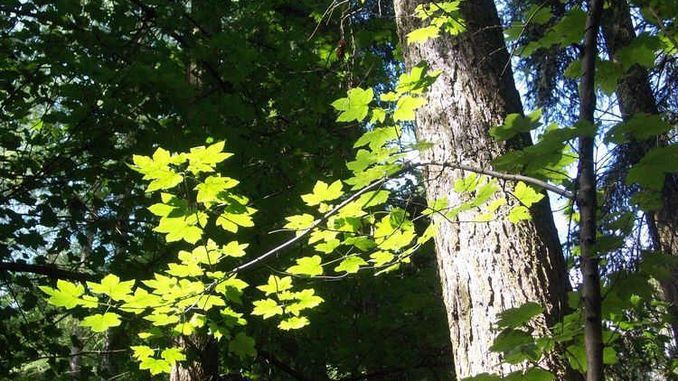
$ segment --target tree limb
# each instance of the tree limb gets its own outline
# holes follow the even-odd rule
[[[46,276],[53,279],[60,279],[76,281],[80,281],[95,280],[95,277],[91,274],[73,271],[60,268],[54,265],[41,265],[13,262],[0,262],[0,272],[28,273]]]
[[[494,178],[512,181],[520,181],[543,188],[547,190],[569,199],[574,199],[574,194],[567,190],[532,177],[516,174],[512,174],[499,172],[488,169],[470,166],[462,164],[448,163],[423,163],[418,166],[439,166],[446,168],[456,169],[487,175]]]
[[[567,190],[538,179],[523,175],[502,173],[487,169],[470,166],[462,164],[450,163],[431,163],[416,163],[407,165],[395,172],[385,177],[370,184],[356,192],[318,219],[315,220],[311,226],[304,230],[296,232],[294,237],[273,248],[261,255],[243,264],[232,269],[227,273],[230,275],[243,271],[263,261],[295,243],[299,241],[307,235],[314,229],[334,215],[351,202],[369,191],[382,185],[389,180],[402,174],[424,166],[437,166],[445,168],[456,169],[487,175],[494,178],[502,179],[512,181],[521,181],[544,188],[572,200],[574,197],[573,193]]]

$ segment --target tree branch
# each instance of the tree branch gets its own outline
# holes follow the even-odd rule
[[[81,281],[94,280],[95,278],[92,274],[77,272],[60,268],[54,265],[39,265],[14,262],[0,262],[0,272],[28,273],[46,276],[53,279],[60,279],[76,281]]]
[[[487,169],[470,166],[462,164],[448,163],[439,163],[431,162],[429,163],[418,163],[406,165],[401,169],[374,182],[356,192],[314,222],[311,226],[304,230],[296,232],[294,237],[273,248],[261,255],[243,264],[232,269],[227,273],[230,275],[243,271],[263,261],[295,243],[299,241],[307,235],[314,229],[338,212],[344,207],[365,193],[382,185],[389,180],[402,174],[424,166],[437,166],[445,168],[455,169],[487,175],[494,178],[502,179],[512,181],[520,181],[544,188],[569,199],[574,199],[573,193],[567,190],[538,179],[523,175],[502,173]]]
[[[412,169],[412,167],[408,166],[369,185],[355,193],[318,219],[309,227],[301,232],[297,232],[294,238],[284,242],[263,254],[242,265],[236,267],[230,271],[229,274],[237,273],[249,268],[282,250],[300,240],[310,233],[315,228],[327,220],[333,215],[340,211],[344,207],[362,195],[375,188],[381,185],[391,178]]]
[[[260,358],[280,369],[295,379],[299,381],[310,381],[312,380],[304,375],[304,374],[278,359],[266,351],[258,350],[258,354]]]
[[[418,166],[439,166],[445,168],[457,169],[475,173],[487,175],[494,178],[512,181],[520,181],[543,188],[547,190],[569,199],[574,199],[574,194],[567,190],[532,177],[516,174],[511,174],[499,172],[487,169],[460,164],[448,163],[438,163],[432,162],[430,163],[423,163]]]

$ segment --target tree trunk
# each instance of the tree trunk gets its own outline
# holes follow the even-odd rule
[[[204,333],[187,336],[181,336],[177,341],[177,345],[183,348],[190,358],[184,363],[173,366],[170,375],[170,381],[216,381],[220,379],[219,374],[219,360],[220,360],[218,344],[214,338]]]
[[[72,380],[81,380],[81,365],[82,359],[80,353],[82,352],[81,329],[78,325],[72,329],[71,338],[71,343],[69,365],[69,375]]]
[[[579,241],[582,279],[582,299],[584,326],[584,337],[587,365],[587,381],[603,381],[603,352],[604,346],[602,334],[601,301],[599,262],[595,247],[597,231],[597,188],[595,166],[594,141],[596,137],[585,134],[579,137],[579,148],[577,204],[580,215]],[[595,89],[595,64],[598,53],[597,40],[603,6],[603,0],[590,0],[585,32],[582,62],[582,75],[580,85],[580,108],[579,121],[595,125],[596,94]]]
[[[216,339],[203,331],[199,331],[189,336],[181,336],[176,339],[176,345],[182,349],[189,359],[183,363],[176,363],[172,368],[170,374],[170,381],[219,381],[220,348]],[[204,34],[212,34],[219,29],[218,13],[209,11],[210,4],[203,0],[189,2],[189,8],[188,12],[197,24],[194,27],[191,37],[197,39],[201,37],[208,38]],[[208,83],[209,76],[205,75],[206,69],[199,62],[189,61],[185,68],[187,82],[198,89],[204,89]],[[203,65],[216,64],[216,62],[204,62]]]
[[[678,256],[678,238],[675,233],[678,226],[678,191],[678,177],[674,175],[668,175],[664,183],[661,209],[654,213],[647,213],[647,220],[654,247],[674,256]],[[633,115],[638,113],[655,114],[659,113],[655,98],[651,88],[646,70],[637,65],[630,69],[620,81],[616,93],[623,120],[629,120]],[[608,53],[612,59],[617,59],[619,51],[624,47],[631,43],[636,37],[627,1],[620,0],[611,3],[610,7],[606,9],[602,25]],[[635,164],[652,148],[665,143],[667,137],[663,136],[645,141],[634,141],[621,147],[619,156],[614,171],[625,175],[630,167]],[[661,284],[666,301],[670,304],[670,312],[673,317],[672,328],[674,338],[678,339],[678,321],[674,321],[678,313],[678,268],[672,268],[670,279],[663,280]]]
[[[435,242],[457,377],[462,378],[484,373],[505,373],[518,368],[501,362],[500,355],[489,351],[497,332],[493,328],[498,313],[531,301],[541,304],[546,312],[535,321],[535,332],[543,333],[562,316],[569,284],[560,245],[547,198],[532,209],[532,221],[513,224],[503,219],[485,223],[457,223],[438,218],[439,231]],[[444,35],[423,44],[406,45],[406,33],[420,26],[412,14],[420,0],[395,0],[396,17],[406,63],[409,68],[423,60],[434,70],[443,70],[441,75],[428,92],[428,103],[417,112],[417,136],[419,140],[433,143],[434,147],[422,153],[424,161],[461,163],[481,167],[490,167],[490,162],[508,151],[531,143],[529,136],[522,136],[506,144],[494,141],[489,134],[489,127],[501,124],[508,113],[522,113],[522,105],[515,86],[496,8],[491,0],[469,0],[462,3],[462,14],[468,31],[455,39]],[[453,189],[455,180],[463,175],[460,171],[439,172],[431,170],[425,173],[428,197],[432,199],[446,197],[452,206],[462,201]],[[567,368],[560,362],[550,357],[542,365],[563,378]],[[474,211],[458,215],[460,221],[472,220]],[[507,193],[503,193],[509,199],[513,198]]]

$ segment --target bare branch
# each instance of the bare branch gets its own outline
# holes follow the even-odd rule
[[[0,272],[28,273],[46,276],[53,279],[60,279],[76,281],[82,281],[93,280],[96,278],[91,274],[73,271],[60,268],[54,265],[39,265],[14,262],[0,262]]]

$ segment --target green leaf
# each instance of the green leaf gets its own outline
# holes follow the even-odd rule
[[[345,245],[350,245],[354,246],[360,250],[364,252],[368,251],[376,247],[376,243],[368,237],[364,236],[358,236],[354,237],[350,237],[345,239],[343,243]]]
[[[355,88],[348,91],[348,97],[339,99],[331,104],[336,110],[341,111],[336,121],[340,122],[363,121],[368,114],[369,110],[369,104],[373,98],[373,91],[371,88],[366,90],[359,88]]]
[[[520,205],[515,207],[511,209],[507,218],[512,223],[517,223],[521,221],[527,220],[531,220],[531,216],[528,208],[524,206]]]
[[[161,356],[165,360],[173,366],[177,361],[183,361],[187,359],[183,352],[181,348],[177,347],[167,348],[162,351]]]
[[[149,293],[145,289],[141,288],[136,288],[134,294],[129,296],[125,299],[125,303],[121,306],[121,310],[137,314],[141,314],[145,310],[148,308],[153,308],[160,305],[163,302],[161,297]]]
[[[526,381],[551,381],[555,379],[555,375],[548,371],[538,367],[532,367],[518,377],[517,380]]]
[[[631,201],[635,204],[639,206],[642,210],[647,212],[660,210],[663,206],[662,195],[660,191],[639,191],[631,197]]]
[[[358,256],[351,256],[343,259],[337,267],[335,267],[334,271],[339,272],[343,271],[347,273],[358,273],[360,266],[364,266],[368,264],[364,259]]]
[[[232,328],[238,325],[242,326],[247,324],[247,321],[242,317],[243,315],[242,313],[238,313],[229,307],[226,307],[220,311],[220,314],[226,319],[225,323],[228,327]]]
[[[252,315],[262,316],[263,320],[277,315],[283,315],[283,309],[274,299],[267,298],[267,299],[255,301],[253,302],[254,308],[252,312]]]
[[[151,180],[147,188],[146,192],[152,192],[158,190],[172,188],[179,184],[183,181],[183,176],[175,172],[170,168],[169,164],[176,164],[184,160],[180,157],[172,155],[167,151],[159,147],[151,157],[136,155],[132,156],[134,164],[131,168],[144,175],[143,180]]]
[[[393,116],[394,121],[414,121],[416,118],[416,110],[423,106],[427,103],[426,99],[422,97],[416,97],[409,95],[404,95],[398,100]]]
[[[374,239],[378,246],[382,250],[400,250],[411,243],[416,236],[413,225],[410,220],[405,220],[399,221],[395,210],[376,223],[376,228],[374,234]]]
[[[314,308],[321,304],[324,300],[322,297],[315,295],[315,289],[306,289],[299,292],[293,293],[289,298],[296,300],[296,303],[291,304],[286,307],[286,310],[296,316],[302,310]]]
[[[565,354],[568,359],[569,363],[573,369],[585,372],[587,368],[587,364],[586,353],[583,344],[575,344],[567,347]]]
[[[641,186],[648,189],[658,191],[662,189],[664,183],[665,175],[678,172],[678,145],[672,145],[665,147],[659,147],[651,150],[635,165],[630,169],[626,179],[627,184],[637,183]]]
[[[166,217],[161,219],[157,227],[152,230],[162,233],[166,233],[166,238],[167,242],[171,242],[183,240],[189,243],[193,244],[202,238],[203,229],[199,226],[206,226],[208,218],[206,213],[200,212],[187,212],[187,214],[177,217]]]
[[[215,291],[225,295],[228,298],[236,302],[240,302],[239,297],[243,292],[244,289],[248,287],[248,284],[240,279],[233,276],[225,280],[220,281],[215,288]],[[219,277],[223,279],[223,276]]]
[[[530,21],[530,22],[535,24],[540,25],[547,23],[553,16],[551,8],[547,5],[539,4],[533,4],[525,13]]]
[[[385,121],[386,117],[386,111],[381,108],[377,107],[372,109],[372,115],[369,123],[376,124],[377,122],[382,123]]]
[[[628,120],[612,128],[606,135],[605,141],[620,144],[630,141],[629,137],[641,141],[646,140],[667,132],[671,130],[671,125],[664,120],[660,115],[655,115],[642,113],[638,113]]]
[[[423,62],[413,67],[411,70],[400,75],[398,81],[396,88],[397,94],[402,95],[406,93],[416,94],[420,94],[422,93],[431,86],[442,72],[440,70],[429,72],[427,63]],[[390,100],[395,101],[397,100],[397,96]]]
[[[145,371],[145,369],[149,370],[152,375],[155,375],[163,373],[170,373],[172,368],[171,364],[167,361],[162,359],[149,358],[143,360],[140,364],[140,369]]]
[[[162,313],[155,313],[148,315],[142,318],[149,321],[155,326],[165,326],[171,324],[177,323],[179,320],[179,316],[175,315],[169,315]]]
[[[241,244],[236,241],[232,241],[222,247],[221,252],[226,256],[238,258],[242,257],[246,255],[245,249],[250,246],[247,244]]]
[[[374,263],[375,266],[379,267],[384,266],[384,265],[393,261],[394,257],[395,257],[393,253],[386,251],[378,251],[376,252],[371,254],[370,257]]]
[[[169,170],[159,171],[155,173],[153,181],[147,186],[146,192],[150,193],[159,190],[171,189],[180,184],[183,180],[183,176],[173,171],[168,169]]]
[[[196,175],[203,172],[209,173],[214,171],[217,164],[234,155],[223,151],[225,143],[223,140],[207,147],[202,146],[191,148],[189,153],[185,155],[189,162],[188,169],[191,172]]]
[[[139,361],[142,361],[147,358],[153,355],[155,351],[151,348],[147,346],[132,346],[130,347],[133,351],[133,357]]]
[[[237,355],[241,358],[252,357],[256,356],[257,352],[255,348],[255,343],[254,339],[241,332],[235,336],[233,340],[229,342],[229,351]]]
[[[217,218],[216,222],[217,226],[221,226],[225,230],[235,233],[238,231],[239,227],[250,227],[254,226],[254,222],[252,216],[256,211],[255,209],[237,202],[233,202],[225,208],[222,214]]]
[[[519,134],[528,132],[541,126],[540,120],[542,115],[541,109],[538,109],[525,117],[520,114],[510,114],[505,118],[504,123],[500,126],[492,127],[490,130],[490,135],[496,139],[502,141],[507,140]]]
[[[616,62],[606,60],[596,59],[596,87],[600,89],[604,93],[609,96],[613,94],[617,87],[617,84],[624,74],[624,70],[621,65]],[[564,72],[564,77],[572,79],[579,79],[582,75],[581,60],[575,60],[570,63]]]
[[[103,314],[97,314],[85,317],[80,325],[82,326],[89,327],[95,332],[103,332],[111,327],[115,327],[121,324],[120,316],[115,313],[107,312]]]
[[[110,296],[112,300],[119,301],[124,300],[131,294],[135,281],[133,280],[120,282],[120,278],[113,274],[110,274],[102,279],[100,283],[87,282],[88,286],[93,293],[106,295]]]
[[[544,198],[543,194],[538,192],[521,181],[516,186],[512,194],[524,205],[528,208],[539,201]]]
[[[316,250],[322,253],[329,254],[333,252],[341,243],[338,239],[330,239],[322,243],[319,243],[314,246],[315,250]]]
[[[322,260],[320,256],[316,255],[316,256],[300,258],[296,260],[297,264],[287,269],[287,272],[297,275],[317,276],[323,274],[323,269],[321,265]]]
[[[427,200],[427,209],[422,211],[422,215],[428,216],[433,214],[439,212],[444,214],[449,205],[449,203],[446,197],[442,197],[444,198],[440,198],[433,200]]]
[[[165,271],[169,274],[178,277],[187,277],[192,276],[194,277],[203,275],[204,271],[197,263],[183,264],[169,263],[168,266],[169,270]]]
[[[505,329],[495,339],[490,349],[492,352],[497,352],[507,353],[515,350],[519,347],[531,344],[534,342],[533,336],[521,330],[511,329]]]
[[[398,98],[398,94],[394,92],[388,92],[380,95],[380,100],[383,102],[395,102]]]
[[[543,307],[536,303],[532,302],[528,302],[518,307],[509,309],[507,309],[498,315],[499,319],[496,324],[500,328],[516,328],[524,325],[534,318],[536,316],[544,312]]]
[[[336,240],[336,238],[339,233],[335,231],[330,230],[326,230],[314,229],[311,233],[309,237],[308,243],[311,245],[318,242],[329,241]]]
[[[658,37],[643,33],[632,40],[630,43],[618,50],[616,54],[616,58],[623,67],[625,71],[637,64],[648,69],[652,68],[655,65],[656,53],[661,47],[661,43]]]
[[[79,305],[83,304],[84,300],[79,297],[84,294],[84,286],[63,280],[57,280],[57,290],[47,286],[38,286],[41,290],[51,297],[48,300],[49,303],[59,307],[64,307],[67,309],[72,309]]]
[[[300,196],[307,205],[312,206],[320,204],[322,202],[335,200],[343,195],[342,187],[344,187],[340,179],[329,185],[322,181],[318,181],[315,185],[313,189],[313,193]]]
[[[583,38],[587,15],[581,8],[576,7],[571,9],[562,17],[560,21],[549,30],[545,34],[540,40],[528,43],[523,50],[520,55],[524,57],[530,56],[536,51],[543,48],[548,48],[554,45],[567,46],[578,42]]]
[[[214,175],[206,178],[204,182],[199,184],[195,188],[197,195],[196,200],[199,202],[209,206],[210,204],[215,203],[221,200],[228,190],[239,184],[239,181],[228,177],[222,177],[218,175]]]
[[[215,307],[221,306],[225,306],[225,300],[221,297],[215,295],[207,294],[197,295],[197,300],[195,303],[195,307],[204,311],[208,311]],[[178,306],[182,306],[179,303]],[[190,304],[193,305],[193,303]]]
[[[401,136],[401,129],[395,126],[388,127],[384,127],[378,128],[365,132],[356,142],[353,147],[356,148],[368,145],[372,151],[376,151],[385,145],[386,143],[395,141]]]
[[[439,27],[433,25],[429,25],[429,26],[416,29],[407,34],[407,40],[408,44],[419,43],[427,41],[428,39],[435,38],[439,36]]]
[[[418,244],[421,245],[427,242],[431,239],[435,237],[438,231],[438,227],[435,223],[431,223],[418,238],[417,241]]]
[[[148,208],[149,211],[153,214],[160,217],[165,217],[169,216],[170,213],[176,209],[174,206],[161,203],[156,203]]]
[[[278,327],[282,330],[293,330],[302,328],[310,324],[309,320],[305,317],[291,317],[284,320],[279,323]]]
[[[607,365],[609,365],[616,364],[619,360],[616,352],[614,348],[612,347],[606,346],[603,351],[603,363]]]
[[[312,215],[308,214],[301,214],[303,215],[298,215],[287,217],[285,218],[288,222],[284,227],[288,229],[294,230],[298,231],[298,234],[310,228],[314,223],[315,219]]]
[[[274,275],[270,275],[267,284],[259,286],[256,288],[264,292],[266,296],[273,294],[282,292],[288,290],[292,288],[292,278],[288,276],[281,278]]]

